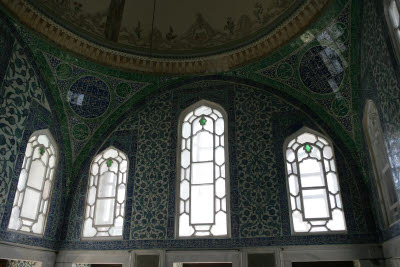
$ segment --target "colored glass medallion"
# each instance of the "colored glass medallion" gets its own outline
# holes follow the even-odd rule
[[[200,120],[200,123],[203,127],[206,123],[207,121],[203,116]]]
[[[108,160],[107,161],[107,165],[109,168],[112,164],[114,162],[110,159]]]
[[[312,149],[312,147],[308,144],[306,144],[304,148],[307,153],[310,153]]]
[[[43,155],[45,151],[44,147],[40,147],[40,155]]]

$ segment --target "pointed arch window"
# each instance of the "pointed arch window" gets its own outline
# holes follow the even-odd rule
[[[128,174],[128,160],[126,155],[119,150],[113,147],[109,147],[94,158],[91,164],[89,178],[82,234],[82,239],[91,238],[103,238],[122,237],[123,231],[123,226],[125,214],[126,197],[126,193]]]
[[[178,158],[177,217],[177,238],[204,237],[218,237],[230,235],[229,222],[229,186],[227,136],[227,116],[224,110],[219,105],[206,101],[202,100],[183,111],[180,117],[179,125]]]
[[[364,113],[364,129],[367,140],[369,150],[372,161],[380,198],[383,213],[385,214],[384,218],[387,225],[389,225],[399,220],[400,220],[400,203],[399,199],[400,191],[400,181],[398,181],[398,187],[396,191],[395,181],[386,148],[382,129],[377,108],[372,100],[367,100]]]
[[[292,231],[294,233],[333,232],[346,231],[346,227],[341,196],[336,168],[334,153],[331,143],[327,138],[316,132],[308,128],[304,128],[299,131],[287,139],[285,143],[284,150],[286,165],[288,190]]]
[[[50,132],[47,129],[34,132],[30,137],[25,150],[25,154],[21,172],[20,173],[12,210],[8,226],[9,229],[43,236],[48,214],[58,159],[58,148]]]

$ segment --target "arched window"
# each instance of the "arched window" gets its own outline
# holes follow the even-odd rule
[[[227,129],[227,115],[220,106],[210,102],[202,100],[183,111],[179,120],[178,149],[178,172],[177,217],[177,237],[199,237],[230,236],[229,221],[229,177],[228,172]]]
[[[293,135],[288,138],[284,146],[284,152],[286,164],[287,176],[287,180],[292,228],[292,233],[330,232],[345,231],[346,227],[335,162],[334,153],[331,143],[327,138],[316,132],[307,128],[303,128]]]
[[[123,232],[123,226],[125,213],[127,181],[128,175],[128,161],[127,157],[124,153],[113,147],[110,147],[96,156],[93,160],[90,168],[89,179],[82,235],[83,238],[95,238],[100,237],[104,238],[111,237],[121,237]]]
[[[387,24],[388,24],[389,34],[391,37],[395,52],[397,55],[398,59],[400,59],[400,5],[400,0],[384,0],[385,6],[385,12]]]
[[[399,194],[396,190],[394,179],[385,144],[378,111],[373,101],[371,100],[367,100],[364,113],[364,129],[367,140],[369,150],[373,165],[376,181],[378,185],[382,209],[385,215],[385,221],[387,225],[389,225],[400,219],[400,203],[398,195]]]
[[[26,147],[24,160],[20,174],[10,219],[8,229],[26,232],[39,235],[43,235],[47,218],[51,195],[58,159],[58,151],[57,146],[51,134],[48,130],[40,130],[33,133],[30,138]]]

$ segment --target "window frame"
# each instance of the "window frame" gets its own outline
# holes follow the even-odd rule
[[[400,0],[384,0],[384,14],[387,25],[388,26],[389,34],[393,48],[395,53],[396,59],[398,63],[400,62]],[[390,5],[393,1],[396,2],[397,7],[399,14],[399,27],[395,28],[391,20],[390,13]],[[399,35],[397,37],[396,34],[396,30],[398,30],[399,31]]]
[[[229,153],[228,130],[228,115],[225,110],[222,106],[216,103],[203,99],[189,106],[183,110],[180,114],[178,119],[177,140],[176,165],[175,198],[175,226],[174,233],[175,239],[224,239],[231,238],[231,223],[230,200],[230,184]],[[184,119],[188,114],[201,106],[206,106],[217,110],[221,113],[224,120],[224,139],[225,169],[225,182],[226,204],[227,228],[227,234],[222,236],[179,236],[180,199],[181,167],[181,163],[182,131],[182,127]],[[215,190],[214,192],[214,199],[215,197]]]
[[[32,133],[29,137],[27,142],[26,142],[24,154],[24,158],[23,162],[21,166],[21,170],[18,176],[18,180],[14,191],[14,195],[13,204],[11,209],[6,231],[8,231],[36,237],[44,237],[46,232],[46,228],[49,215],[52,197],[53,192],[55,184],[55,181],[57,177],[57,171],[59,163],[59,158],[60,152],[57,143],[51,133],[49,129],[40,129],[42,130],[37,130]],[[49,194],[48,201],[47,210],[45,218],[43,225],[43,233],[41,234],[19,230],[11,229],[8,226],[10,222],[12,211],[14,207],[15,196],[18,189],[18,185],[21,173],[23,169],[23,164],[25,161],[26,147],[28,144],[30,139],[35,136],[39,136],[44,134],[48,138],[50,143],[53,147],[55,151],[54,155],[56,156],[54,171],[54,175],[50,189]],[[41,195],[43,194],[44,186],[43,184],[43,188],[41,191]],[[29,176],[27,173],[27,179],[26,183],[28,182]],[[22,210],[22,204],[21,207]],[[25,189],[26,189],[26,184]]]
[[[400,222],[400,219],[394,220],[393,221],[390,219],[391,213],[390,207],[388,207],[388,201],[387,194],[383,193],[387,190],[383,188],[386,186],[383,184],[381,172],[378,168],[374,151],[374,147],[371,141],[372,137],[369,135],[370,117],[371,113],[374,112],[378,119],[378,129],[381,135],[384,147],[382,157],[384,158],[385,166],[389,166],[389,167],[392,172],[392,167],[390,163],[388,153],[383,134],[383,132],[379,115],[379,112],[373,100],[367,99],[364,109],[363,122],[363,128],[368,148],[369,155],[375,178],[375,183],[378,190],[379,202],[385,224],[385,228],[388,228],[399,222]],[[398,198],[397,204],[393,204],[400,208],[400,199]],[[392,173],[392,181],[394,186],[394,178]],[[396,192],[396,194],[398,189],[394,188]]]
[[[288,210],[290,219],[291,235],[296,236],[324,235],[341,234],[346,234],[348,231],[348,226],[347,226],[345,210],[342,195],[342,191],[340,187],[340,181],[337,169],[337,160],[336,160],[334,148],[332,140],[329,137],[307,127],[302,127],[302,128],[289,136],[285,140],[283,144],[283,152],[285,173],[286,191],[287,192]],[[305,232],[297,232],[294,230],[294,226],[292,213],[290,189],[289,184],[289,176],[287,166],[288,161],[286,155],[286,151],[288,148],[288,144],[304,133],[309,133],[325,139],[325,140],[331,148],[332,152],[332,158],[334,161],[336,170],[337,184],[339,196],[341,201],[344,220],[345,230],[332,231],[332,230],[327,231]],[[331,217],[332,209],[330,204],[329,191],[327,188],[328,193],[327,196],[327,201],[329,205],[329,213]],[[304,201],[301,193],[302,189],[299,187],[300,201],[303,208],[304,206]],[[326,174],[325,167],[323,167],[324,173],[324,180],[326,184],[325,187],[328,188],[327,179]],[[304,207],[301,212],[302,218],[305,219],[304,211]],[[318,220],[316,219],[312,219],[309,221]],[[297,165],[299,164],[297,161]]]
[[[89,167],[88,178],[88,182],[86,188],[85,200],[84,204],[85,206],[83,216],[81,232],[81,241],[104,241],[123,240],[124,232],[124,226],[126,222],[127,196],[128,191],[129,171],[129,158],[127,154],[121,150],[111,145],[94,155],[92,159]],[[90,179],[92,168],[93,163],[98,156],[105,153],[108,149],[113,149],[125,155],[127,163],[125,190],[124,209],[124,213],[122,227],[122,234],[118,236],[100,236],[84,237],[84,226],[86,219],[86,210],[88,206],[88,200],[90,185]],[[93,223],[96,215],[96,210],[95,206],[98,199],[97,194],[99,183],[96,190],[96,194],[93,206],[95,210],[93,213]],[[117,194],[118,184],[118,173],[117,178],[116,193],[114,199],[117,204],[118,192]],[[115,209],[113,216],[115,222]],[[98,175],[99,180],[101,175]],[[99,174],[100,172],[100,166],[99,168]],[[115,208],[115,204],[114,207]]]

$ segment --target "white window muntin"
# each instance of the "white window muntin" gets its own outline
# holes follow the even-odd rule
[[[346,232],[346,224],[344,216],[343,205],[336,167],[336,162],[331,141],[317,132],[305,127],[304,127],[286,139],[284,146],[284,152],[286,175],[286,180],[289,204],[289,210],[292,234],[321,234]],[[319,190],[325,198],[325,214],[322,216],[306,217],[305,213],[304,194],[308,190]],[[320,181],[322,184],[314,186],[310,186],[302,187],[302,176],[299,165],[306,159],[315,160],[317,164],[320,163]],[[307,153],[309,155],[298,160],[298,152],[305,149],[307,145],[311,145],[311,152]],[[328,174],[330,174],[329,181],[328,181]],[[312,151],[318,151],[318,154]],[[314,156],[310,157],[313,152]]]
[[[372,100],[367,100],[364,112],[363,124],[373,168],[376,179],[376,182],[380,199],[381,209],[384,214],[384,220],[387,227],[394,224],[400,220],[400,201],[395,186],[392,170],[389,159],[385,143],[382,129],[377,108]]]
[[[127,185],[129,163],[126,155],[116,148],[111,146],[99,154],[95,156],[91,164],[90,169],[88,186],[85,205],[85,210],[82,231],[82,239],[121,239],[123,234],[123,227],[125,216]]]
[[[58,162],[58,150],[57,145],[48,129],[33,132],[29,139],[26,147],[24,159],[22,166],[14,199],[13,207],[8,226],[8,230],[21,231],[28,234],[43,236],[47,220],[56,170]],[[27,195],[30,195],[28,200]]]
[[[325,166],[320,158],[319,160],[318,157],[323,158],[321,155],[323,155],[320,147],[316,146],[311,143],[307,142],[303,144],[304,146],[298,146],[295,150],[297,170],[299,171],[301,164],[308,160],[316,160],[316,162],[320,163],[322,168],[322,172],[326,174]],[[302,207],[304,207],[304,198],[305,192],[313,190],[317,190],[326,191],[322,193],[329,196],[329,193],[327,183],[326,175],[323,175],[323,181],[320,186],[309,186],[304,183],[304,186],[301,178],[298,179],[300,196]],[[316,217],[312,217],[306,218],[306,211],[302,212],[303,220],[312,221],[328,220],[332,219],[332,214],[330,209],[328,209],[326,215],[327,216]],[[304,148],[308,144],[314,151],[314,149],[318,150],[317,155],[311,156],[310,154],[304,157],[300,160],[298,160],[298,155],[302,152],[299,150]],[[331,206],[330,202],[330,198],[326,197],[328,206],[329,207]]]
[[[176,201],[176,213],[175,234],[176,238],[223,238],[230,237],[230,213],[229,168],[228,148],[227,143],[227,117],[226,113],[222,107],[214,103],[205,100],[202,100],[183,110],[179,118],[178,135],[177,166],[177,171],[178,177],[176,190],[177,194]],[[213,206],[214,214],[212,220],[206,223],[197,223],[193,226],[191,218],[192,212],[191,204],[193,172],[192,163],[205,163],[208,162],[213,163],[213,182],[203,184],[213,186]],[[198,123],[203,116],[209,122],[213,122],[212,127],[213,131],[213,159],[206,161],[198,161],[192,159],[195,157],[192,153],[193,149],[193,136],[194,123]],[[215,220],[216,214],[221,212],[225,213],[225,221],[226,233],[221,235],[212,234],[212,227],[216,225]],[[189,216],[188,221],[188,227],[192,227],[192,233],[189,235],[181,235],[181,224],[180,220],[183,215]],[[219,198],[216,188],[216,180],[221,180],[222,177],[225,183],[223,196]],[[221,144],[224,150],[223,154],[224,161],[221,165],[216,163],[216,148],[221,147]],[[190,154],[190,159],[186,168],[182,166],[182,155],[184,150],[188,150]],[[181,186],[183,182],[188,183],[189,193],[187,197],[182,198]],[[223,129],[216,133],[216,120],[223,119]],[[185,122],[190,124],[190,134],[187,136],[183,134]],[[215,177],[215,167],[221,166],[219,177]],[[204,109],[211,109],[211,114],[205,114],[200,111]],[[218,144],[215,143],[219,137]],[[195,135],[200,132],[196,131]],[[195,226],[198,228],[195,231]],[[208,230],[203,230],[208,227]],[[194,234],[201,233],[198,235]]]

